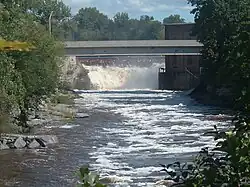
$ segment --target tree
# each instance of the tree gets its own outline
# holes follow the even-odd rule
[[[250,0],[219,0],[215,1],[199,0],[188,0],[195,7],[192,12],[195,16],[195,25],[194,32],[197,36],[199,41],[204,45],[202,52],[202,61],[205,68],[205,74],[203,78],[206,85],[210,85],[215,91],[209,94],[216,95],[217,88],[230,88],[232,95],[233,103],[239,111],[240,115],[237,114],[235,118],[232,122],[233,126],[226,132],[218,130],[215,125],[215,131],[208,133],[215,136],[217,143],[215,148],[211,150],[207,148],[202,149],[194,163],[190,165],[181,165],[178,161],[177,166],[178,172],[169,172],[166,170],[172,179],[179,184],[175,186],[199,187],[220,186],[226,186],[230,187],[239,186],[246,187],[250,185],[250,138],[250,65],[250,57],[249,53],[250,49],[250,16],[249,12],[250,4]],[[172,164],[167,166],[174,166]]]
[[[48,0],[42,0],[44,1],[38,0],[3,0],[2,3],[3,6],[10,10],[13,8],[13,5],[20,5],[19,7],[15,6],[16,10],[17,8],[23,13],[30,14],[33,18],[33,20],[43,25],[47,28],[48,28],[50,14],[53,12],[52,17],[52,23],[53,35],[57,37],[58,38],[62,39],[66,37],[70,34],[70,26],[68,23],[71,16],[71,11],[69,7],[65,5],[62,1]]]
[[[44,26],[36,22],[33,16],[23,10],[22,4],[17,3],[11,6],[7,2],[2,8],[1,13],[6,12],[11,16],[6,17],[0,14],[0,31],[1,29],[0,37],[9,41],[24,41],[32,45],[34,49],[30,51],[7,51],[5,50],[0,52],[0,67],[1,65],[0,80],[0,96],[3,98],[7,98],[6,103],[6,110],[1,109],[0,113],[5,112],[10,113],[13,109],[17,108],[21,111],[18,116],[18,123],[25,131],[30,129],[28,125],[27,126],[28,116],[30,111],[37,108],[40,102],[54,92],[57,87],[59,80],[59,67],[61,52],[60,43],[55,41],[49,34]]]
[[[70,25],[73,25],[73,39],[76,40],[130,40],[147,39],[151,40],[160,38],[160,33],[162,29],[162,24],[151,16],[147,15],[142,15],[139,20],[137,19],[131,19],[128,14],[129,13],[123,12],[119,12],[114,15],[113,19],[109,19],[107,15],[105,15],[100,12],[95,8],[81,8],[78,12],[70,21]]]
[[[173,15],[170,15],[170,16],[163,19],[163,24],[178,23],[185,23],[185,19],[183,18],[181,18],[181,16],[177,14]]]
[[[83,8],[78,11],[78,13],[74,16],[73,20],[74,20],[76,24],[77,32],[79,33],[78,38],[80,40],[103,40],[108,39],[108,31],[110,22],[107,16],[101,13],[95,8]]]
[[[139,39],[150,40],[155,40],[159,38],[160,32],[162,28],[162,26],[160,22],[154,20],[154,17],[151,17],[147,15],[143,15],[145,16],[141,16],[139,24],[139,28],[137,29],[141,30],[141,32],[139,36]]]
[[[204,80],[207,84],[212,85],[215,89],[223,87],[226,87],[231,89],[233,99],[241,107],[249,103],[250,94],[249,75],[250,69],[249,65],[250,61],[249,54],[250,33],[249,12],[250,2],[247,0],[242,1],[236,0],[225,1],[227,0],[212,1],[198,0],[199,1],[190,0],[190,4],[197,7],[191,12],[195,14],[195,25],[194,32],[197,36],[199,41],[204,45],[202,53],[202,59],[205,70]]]
[[[113,19],[114,21],[114,30],[115,36],[114,34],[114,39],[119,40],[127,40],[129,35],[129,31],[130,31],[132,25],[130,25],[130,19],[128,13],[123,12],[120,12],[116,13]]]

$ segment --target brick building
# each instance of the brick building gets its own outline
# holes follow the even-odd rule
[[[176,54],[165,56],[165,69],[162,68],[159,74],[159,89],[180,90],[187,90],[195,87],[199,83],[200,67],[200,55],[196,54],[189,55],[185,54],[178,53]],[[193,23],[186,23],[182,24],[169,24],[165,25],[165,40],[196,40],[196,36],[191,36],[192,29],[194,25]]]

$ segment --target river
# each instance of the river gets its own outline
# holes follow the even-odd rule
[[[197,103],[188,96],[186,92],[162,91],[154,90],[155,83],[157,86],[157,79],[151,79],[141,82],[139,81],[141,77],[137,77],[138,71],[142,72],[146,72],[149,77],[158,70],[158,67],[153,69],[145,68],[130,68],[130,78],[132,71],[133,78],[126,82],[126,88],[118,89],[112,89],[119,84],[116,80],[118,75],[120,75],[119,81],[124,78],[128,79],[124,73],[112,74],[104,75],[113,77],[108,86],[104,89],[105,82],[107,85],[107,79],[103,79],[103,73],[99,73],[99,79],[96,72],[101,71],[118,72],[113,67],[104,69],[99,67],[90,67],[90,73],[91,81],[102,89],[97,90],[77,91],[80,97],[76,101],[76,107],[82,112],[86,112],[91,116],[86,119],[79,119],[69,122],[57,122],[49,124],[42,128],[42,133],[53,134],[57,135],[60,142],[57,146],[46,149],[34,150],[0,151],[0,170],[1,177],[5,182],[5,186],[24,186],[47,187],[56,186],[60,187],[65,186],[75,186],[76,182],[75,171],[81,166],[87,165],[103,177],[108,177],[116,182],[113,186],[153,186],[155,182],[164,179],[164,173],[158,172],[162,169],[159,164],[165,164],[177,161],[185,162],[190,161],[203,146],[214,147],[213,137],[202,135],[207,131],[212,130],[215,124],[222,128],[226,127],[228,123],[224,118],[228,116],[222,113],[220,109],[214,107],[204,106]],[[134,87],[139,87],[136,89],[131,89]]]

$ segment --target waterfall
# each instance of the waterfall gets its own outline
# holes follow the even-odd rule
[[[128,60],[120,59],[110,64],[100,65],[101,64],[95,65],[96,64],[91,65],[89,64],[85,66],[83,62],[83,67],[89,71],[88,75],[90,79],[93,89],[98,90],[103,90],[126,89],[158,89],[158,74],[159,68],[164,66],[163,58],[157,60],[157,56],[155,60],[151,58],[147,58],[143,60],[134,59],[129,58]]]

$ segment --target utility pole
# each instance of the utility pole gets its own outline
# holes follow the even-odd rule
[[[50,14],[49,19],[49,30],[50,36],[52,33],[52,26],[51,19],[52,21],[53,10]]]

